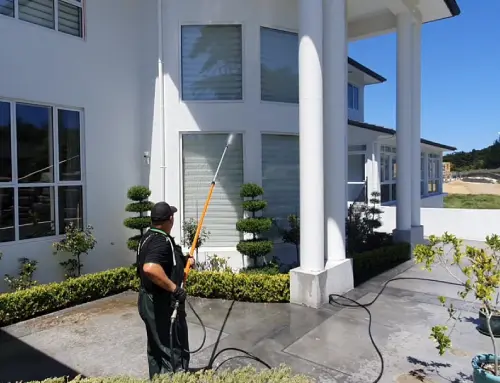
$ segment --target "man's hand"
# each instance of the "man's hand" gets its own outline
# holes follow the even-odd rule
[[[195,259],[193,257],[189,257],[188,260],[188,264],[189,264],[191,268],[195,268],[196,264],[195,263]]]
[[[173,293],[174,298],[181,303],[185,302],[185,301],[187,297],[186,293],[184,289],[178,286],[177,286]]]

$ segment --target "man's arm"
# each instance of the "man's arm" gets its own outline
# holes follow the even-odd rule
[[[172,258],[172,250],[164,238],[158,237],[153,239],[149,246],[145,259],[143,269],[145,275],[154,283],[163,289],[169,292],[174,292],[177,286],[169,279],[160,263],[163,262],[171,262]]]

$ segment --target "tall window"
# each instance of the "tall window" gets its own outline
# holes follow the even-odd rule
[[[83,37],[83,5],[82,0],[0,0],[0,15],[11,17],[48,28],[79,37]]]
[[[365,173],[366,153],[366,145],[349,145],[348,150],[348,201],[365,201],[365,181],[366,177]]]
[[[354,110],[359,110],[359,88],[356,86],[349,83],[348,86],[348,108]]]
[[[275,219],[279,227],[286,227],[288,214],[300,215],[300,182],[299,159],[299,137],[295,135],[262,134],[262,184],[268,205],[263,212],[265,216]],[[274,239],[280,237],[277,229],[273,228],[268,236]]]
[[[181,27],[181,57],[182,79],[182,99],[191,101],[198,100],[219,100],[223,101],[242,100],[243,95],[242,78],[242,30],[241,25],[191,25]]]
[[[235,226],[236,221],[243,216],[240,188],[243,183],[243,143],[241,134],[236,134],[218,173],[217,186],[214,190],[208,213],[203,224],[210,233],[210,235],[204,246],[217,247],[234,247],[241,237]],[[208,189],[216,171],[219,161],[227,140],[227,134],[193,134],[182,134],[183,188],[183,220],[193,219],[197,220],[200,218],[207,195]]]
[[[420,166],[421,164],[421,184],[420,189],[421,196],[425,195],[426,194],[425,185],[425,157],[424,153],[421,153]]]
[[[260,38],[261,72],[261,99],[264,101],[269,101],[287,103],[298,103],[299,95],[298,54],[298,34],[264,27],[261,27]]]
[[[380,155],[380,171],[381,193],[381,202],[387,202],[396,200],[396,178],[397,174],[396,157],[396,148],[388,146],[381,146]]]
[[[441,166],[441,160],[439,154],[428,154],[428,193],[430,194],[435,193],[439,193],[441,190],[441,174],[440,170]]]
[[[63,234],[66,227],[70,222],[81,228],[83,224],[83,207],[81,140],[81,115],[79,111],[32,104],[0,101],[0,242],[5,242],[58,235]]]

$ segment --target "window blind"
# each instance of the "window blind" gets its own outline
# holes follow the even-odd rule
[[[0,2],[0,14],[12,17],[14,17],[14,0],[4,0]]]
[[[205,26],[193,25],[191,26],[182,26],[181,33],[181,44],[182,96],[183,100],[242,100],[242,85],[242,30],[241,25],[215,25]]]
[[[243,217],[242,202],[240,195],[240,189],[243,182],[243,155],[242,134],[236,134],[227,152],[219,172],[216,186],[204,222],[204,226],[210,233],[210,237],[204,246],[219,247],[233,247],[240,241],[240,234],[236,229],[236,221]],[[183,134],[182,139],[183,180],[184,214],[183,219],[187,220],[191,218],[198,220],[202,212],[209,188],[225,146],[227,138],[227,134]]]
[[[298,34],[264,27],[261,27],[260,40],[261,64],[261,100],[266,101],[289,103],[298,103],[299,97],[298,53]]]
[[[58,28],[61,32],[80,37],[82,36],[82,8],[68,3],[61,0],[59,0],[58,7]]]
[[[49,28],[55,29],[54,4],[54,0],[19,0],[19,19],[35,24]]]

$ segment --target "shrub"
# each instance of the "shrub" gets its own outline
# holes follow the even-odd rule
[[[53,247],[56,249],[54,254],[61,253],[68,253],[74,257],[60,263],[66,270],[66,278],[72,278],[81,276],[81,270],[83,266],[81,259],[81,254],[86,254],[94,248],[96,244],[95,238],[92,234],[92,226],[89,225],[84,229],[77,228],[72,222],[66,227],[65,236],[61,241],[53,243]]]
[[[183,222],[183,237],[182,244],[190,249],[195,239],[198,223],[195,219],[192,218]],[[198,250],[205,241],[209,238],[210,232],[205,229],[207,228],[202,227],[195,247],[196,257],[198,260]]]
[[[18,277],[13,277],[6,273],[4,279],[11,291],[17,291],[27,289],[35,286],[38,284],[37,281],[33,280],[33,275],[37,267],[38,261],[34,260],[30,260],[27,258],[19,258],[19,273]]]
[[[130,237],[127,242],[127,246],[131,251],[136,251],[141,237],[144,233],[144,230],[151,226],[151,222],[150,217],[145,214],[150,211],[154,204],[153,202],[147,201],[151,194],[151,190],[144,186],[133,186],[128,189],[127,198],[133,201],[126,206],[125,211],[133,213],[138,213],[138,216],[127,218],[124,221],[124,225],[128,228],[134,230],[139,230],[140,234]]]
[[[227,370],[219,372],[210,371],[206,372],[197,372],[196,374],[180,373],[173,375],[164,375],[156,376],[151,382],[156,383],[232,383],[236,382],[241,383],[311,383],[315,381],[303,375],[292,375],[291,369],[283,365],[278,368],[270,370],[264,370],[259,372],[254,368],[248,367],[231,371]],[[43,383],[145,383],[149,383],[149,380],[129,377],[101,377],[99,378],[79,378],[69,381],[65,378],[56,378],[44,380]]]
[[[225,258],[216,256],[218,255],[211,256],[207,256],[205,262],[200,262],[196,261],[196,271],[209,271],[226,272],[230,272],[233,270],[229,267],[228,262]]]
[[[354,280],[355,286],[394,267],[402,263],[411,259],[411,253],[410,244],[406,243],[398,243],[373,250],[355,254],[352,255]]]
[[[264,192],[263,188],[256,184],[248,183],[241,186],[240,196],[245,199],[243,203],[243,209],[251,215],[250,217],[241,219],[236,223],[236,228],[239,232],[251,234],[252,238],[240,241],[237,245],[237,249],[241,254],[249,257],[255,261],[259,260],[272,251],[273,247],[273,242],[262,237],[262,234],[267,232],[271,229],[272,223],[272,219],[263,217],[258,217],[255,215],[267,206],[267,202],[263,200],[258,200],[255,198],[262,196]]]

